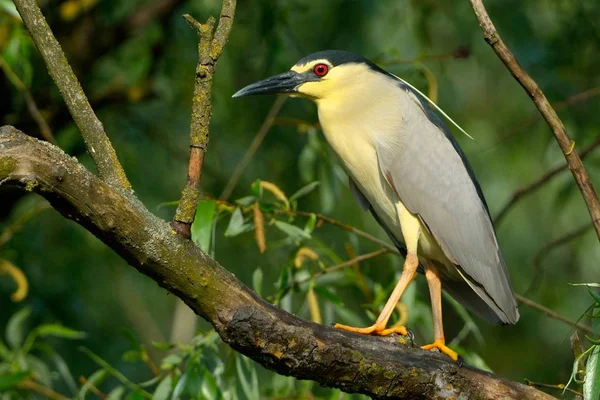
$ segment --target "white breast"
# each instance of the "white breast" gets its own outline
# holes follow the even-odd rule
[[[317,101],[319,112],[319,119],[325,136],[327,140],[337,154],[347,172],[370,203],[374,207],[375,211],[397,238],[402,241],[402,235],[396,205],[399,200],[396,194],[381,175],[376,152],[376,139],[382,135],[394,133],[399,136],[398,131],[401,126],[401,117],[400,110],[386,111],[385,101],[387,96],[380,96],[376,98],[362,98],[351,101],[345,96],[328,97],[325,101]],[[388,98],[387,104],[399,104],[392,98]]]
[[[394,85],[390,85],[386,78],[375,74],[368,74],[366,78],[354,83],[345,90],[337,92],[317,101],[320,122],[326,138],[339,157],[345,169],[372,206],[386,227],[399,241],[404,242],[397,208],[400,199],[380,171],[376,150],[378,143],[402,142],[405,136],[401,107],[402,101],[401,96],[406,96],[402,89]],[[426,227],[422,226],[419,244],[419,255],[449,263],[433,237],[428,233]]]

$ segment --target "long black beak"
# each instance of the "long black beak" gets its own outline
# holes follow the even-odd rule
[[[249,85],[235,93],[232,97],[234,98],[252,95],[265,94],[290,93],[295,92],[297,87],[301,84],[309,80],[305,74],[301,74],[294,71],[288,71],[286,72]]]

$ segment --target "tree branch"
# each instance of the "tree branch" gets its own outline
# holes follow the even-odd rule
[[[182,196],[172,224],[173,229],[179,234],[186,238],[191,238],[191,226],[194,220],[197,206],[201,195],[200,188],[203,162],[209,139],[209,127],[212,107],[211,96],[212,84],[217,61],[222,53],[229,36],[232,27],[236,4],[236,0],[223,0],[221,13],[216,32],[214,28],[215,20],[211,15],[205,24],[201,24],[188,14],[183,15],[189,25],[196,30],[199,36],[198,49],[199,57],[196,70],[194,93],[192,104],[192,109],[190,133],[190,157],[186,184],[182,192]]]
[[[578,154],[574,149],[575,144],[569,136],[562,122],[538,85],[525,71],[520,65],[512,53],[501,39],[484,6],[482,0],[469,0],[481,27],[486,41],[493,49],[514,77],[525,90],[531,98],[553,132],[585,201],[598,237],[600,240],[600,204],[586,170]]]
[[[26,85],[12,69],[1,54],[0,56],[0,67],[4,72],[7,78],[22,94],[30,114],[37,124],[40,130],[40,134],[43,139],[53,144],[57,143],[48,124],[42,115],[34,99]]]
[[[106,133],[102,125],[90,105],[86,96],[81,87],[62,50],[60,45],[54,36],[35,0],[14,0],[17,9],[25,25],[44,60],[50,75],[57,86],[71,114],[81,133],[87,148],[97,168],[101,178],[108,183],[127,190],[131,189],[129,182]]]
[[[55,146],[29,137],[11,127],[1,127],[0,132],[0,184],[9,184],[42,194],[64,217],[75,221],[90,231],[136,268],[179,297],[199,315],[211,322],[221,338],[233,348],[278,373],[311,380],[349,392],[363,393],[376,398],[400,398],[413,399],[463,397],[474,399],[548,399],[552,397],[531,387],[499,378],[486,372],[456,365],[445,356],[400,344],[395,337],[384,338],[358,335],[304,321],[266,302],[240,283],[234,276],[205,254],[191,242],[171,233],[170,225],[151,214],[131,193],[117,192]]]
[[[516,205],[521,200],[542,187],[549,182],[561,172],[568,168],[568,164],[564,164],[554,168],[542,175],[533,182],[514,191],[509,200],[501,209],[494,220],[494,224],[498,225],[502,221],[510,209]],[[600,138],[598,138],[582,152],[581,155],[581,160],[583,160],[597,148],[600,146]]]

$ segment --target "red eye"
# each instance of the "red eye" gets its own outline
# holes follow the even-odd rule
[[[320,77],[321,77],[325,76],[328,72],[329,68],[328,65],[320,63],[322,64],[319,64],[315,65],[313,70],[316,75]]]

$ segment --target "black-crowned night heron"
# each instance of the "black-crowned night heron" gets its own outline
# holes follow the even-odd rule
[[[442,283],[446,291],[469,310],[492,323],[515,324],[519,316],[507,269],[498,245],[488,209],[479,185],[459,145],[436,113],[430,108],[431,102],[411,85],[360,56],[344,51],[322,51],[303,58],[287,72],[250,85],[237,92],[233,97],[261,94],[278,93],[311,99],[317,104],[319,120],[326,138],[339,157],[350,178],[350,187],[361,208],[370,211],[395,244],[406,257],[401,277],[374,325],[366,328],[358,328],[337,324],[337,328],[364,334],[386,335],[392,333],[408,334],[404,327],[386,329],[387,323],[398,301],[417,271],[424,272],[430,290],[434,327],[434,342],[422,348],[426,350],[436,348],[457,361],[457,354],[445,345],[442,317],[441,294]]]

